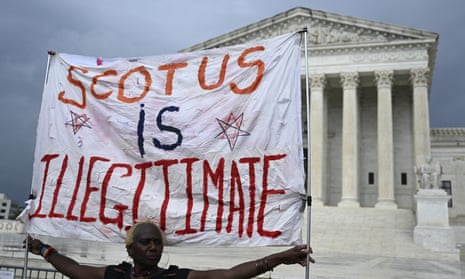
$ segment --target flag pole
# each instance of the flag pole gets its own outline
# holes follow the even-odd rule
[[[304,38],[304,44],[305,76],[305,85],[306,105],[306,109],[307,147],[307,177],[306,175],[307,181],[306,201],[307,205],[307,227],[306,242],[308,247],[312,246],[311,245],[311,208],[312,204],[311,189],[311,183],[310,176],[311,178],[310,141],[310,127],[309,110],[310,106],[309,101],[309,82],[308,59],[307,32],[307,27],[304,27],[302,31]],[[309,279],[310,259],[310,254],[308,254],[306,261],[305,278]]]
[[[29,247],[28,249],[29,243],[29,238],[26,230],[25,248],[24,262],[22,276],[23,279],[26,279],[28,267],[28,263]],[[48,81],[49,68],[50,70],[51,56],[55,56],[55,52],[49,49],[47,57],[46,71],[44,83],[44,88]],[[32,188],[31,190],[28,201],[31,202],[35,197],[34,192],[33,194]],[[30,213],[26,212],[24,213],[27,215]],[[28,219],[28,216],[24,217]]]
[[[23,267],[22,278],[25,279],[27,278],[26,275],[28,267],[28,254],[29,250],[28,245],[29,240],[26,233],[25,246],[25,250],[24,263]]]
[[[24,242],[26,244],[24,245],[25,249],[24,262],[22,276],[23,279],[24,279],[28,278],[26,277],[28,268],[28,264],[29,246],[29,238],[26,230],[26,238]],[[27,207],[28,209],[30,203],[34,197],[34,196],[31,190],[28,201],[26,203],[27,205],[25,209],[25,215],[27,215],[30,213],[28,212],[27,211]],[[27,218],[28,218],[28,216],[24,217]],[[26,227],[25,225],[24,227]]]

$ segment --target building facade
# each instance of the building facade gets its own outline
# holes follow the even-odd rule
[[[429,97],[438,41],[438,34],[430,32],[303,8],[296,8],[182,50],[189,51],[220,47],[273,37],[282,34],[306,30],[309,80],[305,81],[306,64],[302,62],[302,98],[307,98],[305,85],[309,83],[309,117],[306,116],[305,99],[303,110],[303,121],[310,120],[310,146],[305,146],[310,152],[311,191],[315,206],[362,207],[415,209],[414,196],[419,186],[415,168],[435,155],[444,165],[444,180],[454,184],[450,192],[453,201],[451,211],[453,216],[465,215],[463,191],[465,187],[461,157],[464,151],[463,134],[452,136],[462,138],[459,145],[454,146],[442,144],[454,140],[450,135],[437,129],[430,130],[429,111]]]
[[[431,130],[431,146],[432,158],[435,158],[439,162],[442,167],[441,186],[451,197],[448,204],[449,210],[449,215],[452,224],[456,224],[461,225],[465,224],[465,128],[436,128]]]
[[[10,214],[11,206],[12,201],[10,199],[6,194],[2,193],[0,193],[0,219],[8,219]]]

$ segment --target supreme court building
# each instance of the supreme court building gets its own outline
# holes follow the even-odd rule
[[[451,217],[465,216],[465,129],[430,129],[429,112],[429,99],[439,37],[436,33],[340,15],[304,8],[295,8],[193,46],[182,51],[192,51],[220,47],[273,37],[282,34],[307,30],[309,93],[311,188],[314,206],[391,208],[415,209],[414,197],[419,186],[415,168],[431,158],[440,162],[443,170],[441,185],[452,198],[449,204],[449,213]],[[305,64],[302,60],[302,85],[303,121],[306,122],[306,98]],[[301,59],[305,59],[303,46]],[[305,128],[304,139],[307,137]]]
[[[234,45],[307,29],[308,81],[306,80],[305,53],[302,48],[302,121],[306,122],[306,86],[309,85],[309,115],[310,123],[304,123],[304,139],[307,138],[307,124],[310,126],[310,146],[303,146],[310,151],[310,179],[313,204],[312,247],[320,253],[336,253],[438,260],[459,258],[457,250],[435,251],[413,242],[417,191],[419,186],[416,169],[431,158],[442,166],[440,184],[450,197],[447,212],[456,235],[439,236],[434,240],[451,242],[465,248],[465,128],[430,128],[429,113],[429,94],[441,94],[430,91],[439,37],[436,33],[303,8],[295,8],[182,50],[191,51]],[[166,247],[169,253],[169,262],[180,263],[191,268],[226,267],[270,253],[269,247],[256,247],[245,250],[230,248],[207,249],[196,248],[194,254],[190,248]],[[127,255],[117,244],[83,243],[78,240],[62,243],[55,239],[53,241],[59,250],[81,262],[96,264],[113,264]],[[9,240],[0,233],[4,245],[10,248],[1,250],[0,257],[4,264],[14,264],[23,258],[23,251],[17,246],[22,236]],[[284,266],[274,271],[272,278],[292,278],[302,278],[302,270]],[[32,256],[31,266],[48,267],[46,262]],[[315,264],[314,272],[324,277],[335,268],[326,270],[323,263],[321,272]]]

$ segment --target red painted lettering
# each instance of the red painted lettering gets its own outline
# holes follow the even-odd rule
[[[48,215],[51,218],[63,218],[65,214],[61,214],[55,213],[55,208],[57,204],[59,191],[62,185],[64,175],[66,171],[68,163],[68,157],[67,154],[63,160],[61,170],[59,175],[57,181],[55,189],[53,196],[52,204],[50,212]]]
[[[152,162],[146,162],[139,164],[135,165],[135,169],[140,169],[141,171],[139,182],[137,187],[135,193],[133,200],[133,224],[134,222],[135,224],[138,219],[138,212],[140,197],[145,186],[146,176],[146,170],[154,165],[153,164]],[[130,227],[126,228],[129,229]]]
[[[259,85],[263,77],[265,69],[265,63],[261,60],[257,60],[250,62],[244,62],[247,55],[253,52],[259,51],[263,51],[266,49],[262,46],[256,46],[258,47],[253,47],[245,50],[240,56],[238,60],[239,66],[245,68],[255,66],[257,67],[257,72],[256,79],[247,87],[240,89],[236,83],[230,83],[231,92],[232,91],[237,94],[249,94],[255,91]]]
[[[44,168],[40,195],[33,214],[29,218],[49,218],[88,223],[98,223],[102,226],[107,225],[117,227],[122,231],[127,230],[129,226],[123,227],[126,222],[136,222],[139,217],[139,206],[148,179],[161,172],[164,188],[152,189],[158,197],[153,200],[161,203],[152,205],[160,209],[159,216],[150,216],[160,219],[160,229],[166,230],[170,206],[170,184],[175,173],[177,182],[185,181],[185,196],[186,208],[185,217],[181,224],[176,223],[173,231],[179,235],[197,234],[201,232],[215,230],[217,234],[235,234],[239,237],[252,237],[275,238],[281,235],[281,231],[274,229],[274,224],[266,224],[266,217],[270,210],[266,208],[269,200],[278,198],[286,193],[284,189],[277,186],[271,189],[268,181],[272,171],[277,168],[272,164],[282,164],[286,154],[266,155],[262,157],[244,157],[228,161],[221,157],[214,162],[197,158],[164,159],[151,162],[144,162],[133,165],[128,163],[112,163],[109,158],[94,156],[87,158],[83,156],[77,158],[67,154],[45,154],[41,160]],[[112,198],[113,191],[118,191],[116,185],[126,185],[132,196],[119,200]],[[225,179],[225,168],[230,168],[229,177]],[[65,187],[73,187],[65,190],[73,195],[64,195]],[[102,182],[98,179],[103,175]],[[126,220],[125,216],[133,219]],[[140,170],[137,174],[133,170]],[[128,210],[132,215],[128,216]],[[73,163],[73,159],[78,161]]]
[[[194,72],[197,66],[197,76],[189,75],[183,75],[183,83],[194,85],[198,84],[199,88],[206,90],[213,90],[223,86],[228,75],[228,69],[235,67],[231,71],[235,76],[238,71],[245,71],[248,76],[255,77],[250,81],[245,81],[249,84],[239,84],[230,81],[229,88],[233,94],[251,94],[257,89],[261,82],[266,68],[264,61],[258,58],[251,59],[252,54],[258,57],[265,50],[265,46],[256,46],[245,49],[241,52],[237,58],[237,63],[231,63],[231,56],[228,52],[223,55],[221,66],[216,68],[208,67],[209,57],[205,55],[200,62],[193,61],[185,62],[174,62],[156,66],[152,69],[148,69],[144,66],[138,66],[125,72],[119,72],[115,69],[110,69],[103,72],[93,75],[85,76],[90,73],[87,68],[71,65],[68,69],[67,80],[69,83],[64,88],[75,87],[80,91],[80,96],[76,97],[69,97],[65,89],[58,93],[58,100],[65,104],[71,105],[81,109],[85,109],[87,105],[87,92],[98,100],[103,100],[109,98],[115,89],[108,88],[114,81],[104,80],[109,77],[119,78],[118,83],[118,87],[116,99],[120,102],[130,104],[142,101],[153,88],[165,88],[163,94],[169,96],[173,95],[176,72],[182,69],[190,67],[195,69],[188,69],[185,71]],[[166,71],[166,79],[160,78],[154,81],[160,82],[156,86],[152,86],[153,78],[155,69],[159,71]],[[131,87],[131,93],[125,91],[129,88],[129,80],[132,78],[137,85]],[[81,81],[91,79],[91,83]],[[135,88],[138,91],[140,87],[141,92],[133,92]],[[193,65],[188,63],[199,63]]]
[[[217,82],[210,85],[206,85],[206,69],[208,61],[208,57],[204,57],[198,71],[198,77],[200,86],[205,90],[212,90],[217,88],[221,86],[224,82],[226,71],[227,64],[230,56],[226,54],[223,59],[220,71],[220,74],[218,79]]]
[[[75,187],[74,189],[72,198],[70,202],[70,205],[67,212],[66,219],[69,220],[78,220],[78,216],[73,215],[73,210],[76,202],[80,184],[81,182],[84,166],[84,158],[85,157],[81,156],[79,163],[78,173],[76,179]]]
[[[114,91],[110,90],[104,93],[100,93],[100,94],[96,92],[95,87],[99,81],[100,78],[103,77],[108,76],[110,75],[115,76],[118,74],[116,70],[108,70],[103,73],[99,75],[94,76],[92,80],[92,83],[90,87],[91,94],[97,99],[105,99],[110,96],[113,92]]]
[[[93,217],[89,217],[85,216],[88,201],[92,192],[98,191],[98,187],[93,187],[91,184],[92,171],[96,162],[100,161],[107,162],[110,160],[102,157],[99,157],[95,156],[90,158],[89,167],[87,175],[86,187],[85,192],[84,198],[81,206],[80,215],[80,221],[83,222],[95,222],[97,218]]]
[[[184,62],[180,63],[175,63],[163,65],[158,66],[158,70],[166,70],[167,74],[165,86],[165,95],[169,95],[168,96],[172,95],[174,74],[176,70],[182,68],[187,67],[188,63]]]
[[[156,166],[162,166],[163,170],[164,181],[165,187],[165,194],[160,214],[160,227],[163,231],[166,230],[166,219],[167,209],[170,197],[170,193],[169,192],[170,188],[169,183],[169,175],[168,170],[169,166],[173,165],[178,163],[178,160],[174,159],[175,160],[159,160],[154,162],[155,167]]]
[[[223,195],[224,183],[224,158],[220,158],[217,166],[216,171],[213,171],[210,166],[208,161],[206,159],[203,163],[203,195],[204,205],[202,213],[201,222],[201,226],[200,230],[203,231],[205,230],[205,225],[209,206],[208,191],[208,177],[212,178],[213,185],[217,188],[218,194],[218,202],[216,224],[216,232],[220,234],[222,227],[222,220],[224,208],[224,199]]]
[[[100,207],[99,218],[103,224],[117,224],[118,228],[122,230],[123,222],[123,211],[129,208],[127,205],[119,204],[114,205],[113,207],[118,213],[117,217],[110,218],[105,215],[106,203],[107,199],[106,199],[108,188],[114,169],[118,168],[122,168],[126,169],[126,174],[123,174],[122,177],[127,177],[132,175],[132,169],[131,165],[125,164],[112,164],[106,173],[102,185],[101,194]]]
[[[46,163],[44,171],[43,179],[41,189],[41,193],[38,206],[36,210],[33,214],[28,217],[32,218],[36,217],[39,218],[45,218],[46,216],[47,215],[43,214],[38,213],[40,212],[42,207],[42,203],[45,191],[45,187],[47,179],[50,163],[51,161],[59,156],[58,154],[47,154],[42,157],[41,162],[45,162]]]
[[[119,86],[117,99],[125,103],[134,103],[139,101],[143,99],[148,93],[150,89],[152,83],[152,79],[150,73],[146,70],[144,66],[139,66],[139,67],[132,69],[122,76],[119,82]],[[142,92],[139,96],[133,97],[128,97],[124,95],[125,83],[126,79],[130,77],[130,76],[135,73],[139,73],[144,76],[145,79],[144,88]]]
[[[186,187],[187,205],[186,218],[185,225],[185,229],[181,230],[177,230],[176,233],[181,235],[190,234],[196,233],[198,231],[191,227],[191,218],[193,205],[194,201],[193,202],[192,185],[192,164],[200,159],[196,158],[185,158],[181,160],[181,162],[186,164]]]
[[[238,161],[241,163],[247,163],[249,166],[249,194],[250,200],[249,211],[247,227],[247,233],[248,237],[251,237],[253,233],[253,228],[255,213],[255,194],[256,188],[255,173],[255,169],[254,164],[260,162],[260,158],[256,157],[252,157],[248,158],[242,158]]]
[[[244,216],[245,206],[242,185],[240,175],[235,161],[233,161],[231,165],[231,174],[230,197],[230,202],[229,211],[228,222],[226,230],[229,234],[232,230],[232,224],[234,216],[234,212],[239,212],[238,231],[239,237],[242,237],[243,231]],[[239,206],[236,207],[235,204],[236,199],[235,195],[236,189],[236,185],[237,187],[239,203]]]
[[[268,237],[275,238],[283,233],[280,231],[267,231],[264,229],[265,209],[268,194],[269,195],[282,195],[286,192],[282,189],[268,189],[268,173],[270,165],[270,161],[275,160],[279,160],[287,156],[284,154],[279,154],[275,155],[265,156],[264,159],[263,173],[262,184],[263,190],[262,192],[260,206],[258,215],[257,219],[258,223],[257,224],[258,228],[257,228],[259,235]]]
[[[65,92],[64,90],[59,93],[58,98],[61,101],[66,104],[74,105],[75,106],[79,108],[84,109],[86,106],[86,95],[84,85],[79,80],[73,79],[72,73],[74,69],[78,70],[85,74],[89,71],[88,70],[80,67],[75,66],[71,66],[68,70],[68,76],[67,78],[69,82],[73,85],[78,87],[81,91],[81,102],[79,103],[78,101],[66,98],[65,97]]]

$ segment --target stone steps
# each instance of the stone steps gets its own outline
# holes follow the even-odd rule
[[[457,255],[444,252],[433,252],[422,247],[414,243],[413,232],[416,222],[415,215],[411,210],[403,209],[350,208],[330,207],[316,207],[311,209],[311,243],[315,250],[325,253],[334,253],[367,255],[371,255],[391,257],[400,257],[422,259],[438,259],[436,258],[456,260]]]
[[[416,222],[415,215],[411,210],[399,209],[353,208],[329,207],[313,207],[311,211],[311,244],[314,249],[314,258],[332,256],[351,258],[356,257],[366,257],[370,258],[385,257],[426,260],[457,261],[459,255],[443,252],[436,252],[425,249],[421,246],[414,243],[413,233]],[[198,269],[207,269],[213,266],[218,268],[231,266],[247,260],[253,260],[284,249],[283,247],[261,247],[245,248],[223,247],[212,248],[188,247],[165,247],[165,254],[160,264],[176,264]],[[81,263],[94,264],[106,264],[117,263],[123,260],[129,261],[123,243],[94,243],[77,240],[52,239],[44,236],[41,239],[52,244],[60,251],[72,257]],[[21,249],[7,249],[3,248],[0,254],[3,264],[10,264],[14,261],[22,260],[24,253]],[[10,244],[19,248],[25,235],[10,235],[10,238],[2,238],[2,244]],[[41,257],[29,254],[31,266],[45,267],[49,266]],[[283,272],[290,272],[296,268],[284,266],[280,268]],[[306,224],[304,224],[304,243],[306,240]]]

